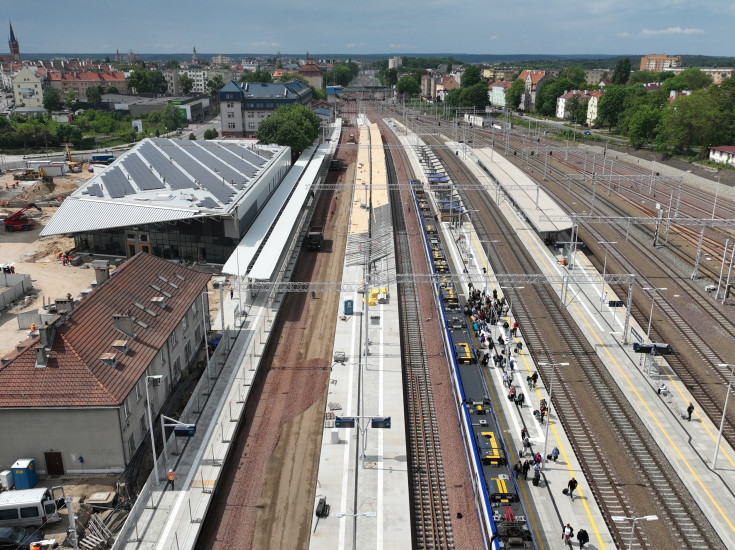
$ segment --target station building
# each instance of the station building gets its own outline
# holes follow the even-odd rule
[[[290,170],[291,162],[290,148],[273,145],[261,145],[251,140],[197,141],[153,138],[141,141],[78,189],[64,201],[40,235],[73,234],[77,252],[104,256],[131,257],[141,252],[172,260],[201,261],[223,265]]]
[[[307,107],[311,106],[312,96],[311,89],[301,81],[295,80],[285,83],[247,83],[239,84],[233,80],[219,90],[218,95],[221,111],[221,135],[236,137],[253,137],[260,123],[277,109],[282,106],[298,103]]]

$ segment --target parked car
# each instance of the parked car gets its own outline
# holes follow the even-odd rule
[[[0,549],[22,549],[24,550],[29,549],[32,543],[44,540],[43,535],[40,530],[30,529],[23,527],[0,527]]]
[[[585,131],[584,130],[583,135],[591,135],[591,132],[589,131]]]

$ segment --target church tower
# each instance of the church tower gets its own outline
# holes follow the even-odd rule
[[[20,61],[20,55],[19,44],[14,34],[12,23],[10,25],[10,32],[9,47],[10,55],[13,61]]]
[[[199,60],[197,54],[195,46],[193,49],[192,60],[192,64],[198,64]]]

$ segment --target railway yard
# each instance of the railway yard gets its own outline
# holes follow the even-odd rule
[[[323,227],[325,247],[299,253],[288,283],[250,283],[251,290],[283,290],[273,320],[249,315],[248,339],[262,338],[257,354],[237,338],[243,369],[250,372],[240,421],[217,441],[199,452],[182,491],[189,499],[188,519],[172,520],[186,508],[183,497],[150,493],[158,510],[138,515],[152,538],[126,531],[116,548],[473,548],[538,549],[556,546],[567,522],[590,533],[587,548],[735,548],[735,405],[726,401],[735,357],[735,325],[729,288],[735,233],[735,195],[686,173],[659,167],[599,146],[552,141],[529,129],[481,130],[367,101],[344,101],[341,116],[356,128],[343,129],[332,155],[346,167],[317,177],[311,226]],[[539,463],[526,477],[513,469],[536,455]],[[572,499],[562,491],[573,477],[579,482]],[[215,458],[215,443],[228,445],[220,464]],[[208,492],[203,513],[193,500]],[[260,322],[271,323],[264,345]]]

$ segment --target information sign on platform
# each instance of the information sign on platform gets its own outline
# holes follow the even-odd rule
[[[196,425],[192,424],[186,425],[178,425],[174,427],[174,435],[177,437],[185,437],[190,438],[194,436],[196,431]]]
[[[622,300],[615,301],[611,300],[608,304],[610,308],[614,308],[623,307],[624,303]]]
[[[382,418],[372,418],[371,423],[372,428],[376,428],[387,429],[391,428],[391,417],[386,417]]]
[[[351,417],[335,417],[335,427],[340,428],[355,428],[355,418]]]

